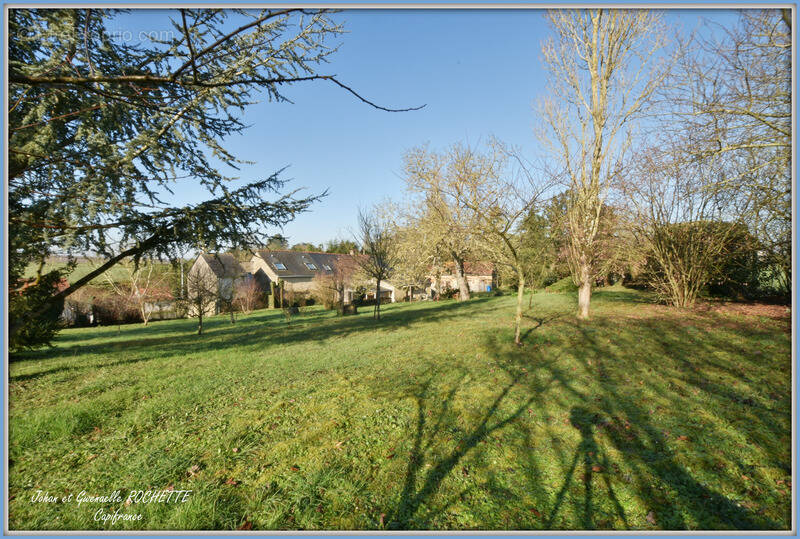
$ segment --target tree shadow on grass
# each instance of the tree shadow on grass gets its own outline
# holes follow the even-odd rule
[[[646,324],[635,331],[617,332],[614,344],[596,336],[599,330],[612,331],[606,320],[591,321],[595,331],[588,331],[586,323],[571,322],[577,330],[572,346],[576,357],[583,357],[584,374],[588,374],[595,382],[591,391],[579,386],[575,368],[570,369],[556,361],[531,358],[529,350],[514,347],[491,336],[487,338],[487,348],[496,350],[497,363],[504,363],[509,373],[535,368],[550,375],[557,383],[564,403],[571,402],[570,423],[580,432],[581,440],[564,471],[564,479],[545,523],[548,528],[553,527],[572,487],[575,474],[582,464],[583,500],[572,513],[580,517],[575,527],[590,529],[597,525],[593,507],[597,494],[592,485],[595,474],[603,478],[607,505],[611,505],[626,528],[631,520],[617,497],[612,482],[614,464],[597,440],[595,431],[602,433],[603,445],[611,447],[634,476],[629,481],[648,506],[648,524],[663,529],[686,529],[691,526],[705,529],[780,529],[779,523],[719,492],[684,466],[670,448],[674,443],[649,418],[646,401],[637,398],[631,388],[636,386],[633,378],[639,368],[630,354],[620,355],[621,350],[635,350],[646,338],[643,332],[650,331]],[[702,339],[689,336],[680,325],[670,326],[661,321],[659,338],[679,341],[685,349],[692,350],[696,364],[702,362],[701,358],[711,357],[724,344],[705,334]],[[683,395],[662,389],[660,397],[672,403],[670,412],[691,425],[692,407]],[[788,426],[779,420],[762,418],[763,426],[777,437],[785,437]],[[751,432],[733,413],[727,415],[723,404],[719,411],[741,429],[740,436],[749,437]],[[722,392],[707,386],[705,392],[722,399],[730,398],[730,389]],[[771,455],[781,454],[775,441],[765,447]],[[531,490],[542,489],[531,475]],[[675,355],[674,347],[667,346],[662,353]],[[545,406],[545,401],[533,395],[537,405]],[[650,381],[660,376],[651,370]],[[650,365],[655,369],[662,367],[656,363]]]
[[[581,528],[588,530],[596,528],[593,507],[593,478],[595,474],[600,476],[613,503],[614,509],[627,530],[629,526],[625,511],[616,495],[608,475],[611,466],[611,462],[608,456],[596,442],[594,432],[594,428],[600,418],[583,407],[572,407],[570,414],[570,424],[580,432],[581,439],[564,478],[563,484],[556,497],[555,503],[546,522],[545,528],[551,529],[562,505],[566,494],[572,483],[580,461],[584,467],[581,477],[584,493],[584,500],[581,515]]]
[[[530,404],[536,399],[532,395],[510,411],[502,411],[511,391],[518,387],[524,375],[520,373],[503,386],[488,406],[481,412],[478,420],[473,422],[466,431],[458,430],[461,434],[455,442],[455,448],[439,457],[432,450],[432,446],[443,438],[449,438],[446,433],[453,425],[448,422],[453,400],[467,375],[463,371],[458,380],[442,398],[432,387],[435,376],[418,385],[408,396],[413,397],[416,403],[416,425],[402,489],[395,507],[387,513],[387,528],[392,529],[428,529],[434,518],[470,491],[469,487],[442,503],[431,505],[442,483],[459,465],[465,457],[497,432],[511,425],[520,418]],[[546,392],[550,384],[543,384],[538,387],[538,392]],[[435,407],[439,407],[435,418],[431,420]],[[462,473],[469,473],[463,468]],[[495,490],[502,487],[495,485]],[[395,394],[394,398],[403,396]]]

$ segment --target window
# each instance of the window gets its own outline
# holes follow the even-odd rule
[[[323,263],[323,268],[327,271],[332,271],[332,270],[331,266],[324,264]]]
[[[310,270],[315,270],[318,268],[313,263],[305,262],[305,266]]]
[[[278,262],[273,262],[274,265],[277,270],[286,270],[286,266],[282,263]]]

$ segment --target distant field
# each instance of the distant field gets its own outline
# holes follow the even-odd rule
[[[73,282],[83,277],[101,265],[101,262],[93,262],[85,260],[79,261],[75,269],[66,277],[68,281]],[[116,282],[124,282],[130,280],[130,274],[120,265],[115,265],[107,271],[108,275]],[[65,262],[52,260],[47,262],[43,269],[43,274],[50,271],[67,266]],[[25,277],[34,277],[39,268],[38,264],[29,264],[26,268]],[[93,284],[101,284],[106,282],[106,278],[101,275],[90,282]],[[163,264],[163,268],[166,270],[172,269],[172,266],[168,264]],[[186,268],[188,271],[189,267],[187,264]]]
[[[512,345],[513,297],[386,305],[384,320],[373,322],[367,309],[357,316],[339,317],[315,307],[287,321],[279,311],[258,311],[231,325],[224,316],[210,319],[205,336],[196,336],[194,320],[158,322],[148,325],[65,330],[51,349],[25,355],[9,364],[9,523],[11,529],[633,529],[789,529],[791,525],[791,333],[785,308],[736,306],[684,312],[649,303],[648,296],[616,286],[594,294],[592,320],[576,321],[573,294],[535,293],[523,327],[524,347]],[[37,488],[56,496],[150,489],[193,490],[185,503],[31,503]],[[97,513],[142,514],[142,520],[110,523],[95,520]]]

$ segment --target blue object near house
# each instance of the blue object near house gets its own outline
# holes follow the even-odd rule
[[[486,291],[489,292],[491,292],[492,288],[491,285],[487,285],[486,287]]]

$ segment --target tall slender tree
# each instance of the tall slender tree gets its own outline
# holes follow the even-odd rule
[[[598,229],[603,204],[619,172],[624,153],[630,145],[632,124],[640,116],[667,72],[665,68],[670,58],[659,54],[665,43],[659,13],[652,10],[589,9],[567,10],[548,10],[547,17],[555,34],[542,48],[545,65],[549,72],[548,93],[541,101],[540,110],[545,126],[542,139],[555,164],[557,175],[565,178],[569,191],[567,210],[569,261],[573,278],[578,288],[578,318],[588,318]]]

